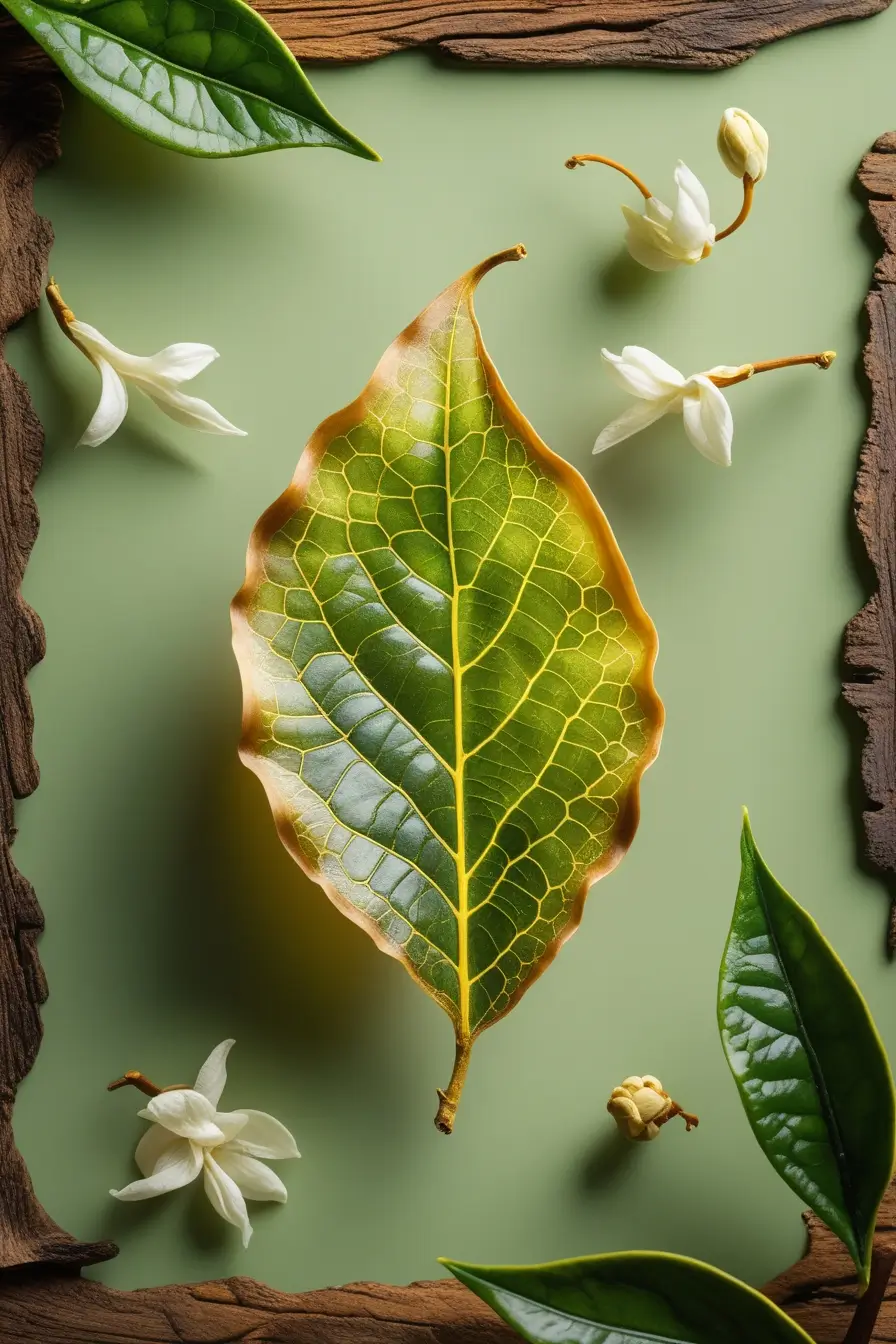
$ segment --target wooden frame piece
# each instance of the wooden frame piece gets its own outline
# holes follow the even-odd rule
[[[444,56],[472,62],[506,65],[615,66],[647,65],[674,68],[715,69],[739,64],[768,42],[827,24],[871,15],[885,9],[891,0],[696,0],[444,0],[315,0],[297,5],[294,0],[252,0],[301,60],[363,61],[424,45]]]
[[[38,527],[32,490],[40,468],[43,435],[22,381],[2,358],[7,330],[38,306],[52,239],[50,225],[33,212],[35,174],[57,157],[61,98],[52,68],[24,32],[0,13],[0,1344],[234,1344],[510,1344],[517,1339],[480,1300],[452,1279],[400,1287],[360,1284],[297,1295],[282,1294],[246,1278],[121,1293],[79,1276],[78,1270],[117,1254],[111,1242],[81,1243],[58,1226],[39,1204],[12,1133],[12,1110],[17,1088],[34,1063],[42,1033],[39,1010],[48,992],[35,947],[44,922],[33,891],[11,861],[15,801],[34,791],[39,778],[31,747],[32,717],[25,676],[45,652],[41,622],[20,597],[20,583]],[[870,725],[865,782],[879,811],[870,814],[872,851],[880,865],[896,872],[894,701],[896,546],[896,384],[893,377],[896,319],[896,134],[883,137],[863,163],[860,178],[872,193],[871,211],[887,246],[868,302],[872,333],[866,358],[874,392],[872,424],[866,441],[857,496],[860,523],[882,589],[850,626],[848,658],[863,675],[847,687],[847,695]],[[842,1245],[810,1216],[807,1256],[765,1290],[822,1344],[841,1344],[858,1294],[854,1271]],[[896,1296],[885,1301],[873,1340],[881,1344],[896,1338]],[[881,9],[884,5],[819,4],[801,7],[836,18]],[[896,1239],[896,1185],[883,1204],[879,1229]],[[547,7],[517,0],[524,15]],[[367,2],[367,9],[395,10],[393,4]],[[670,0],[669,9],[684,12],[688,3]],[[781,4],[776,17],[800,7]]]
[[[856,522],[876,579],[877,590],[846,628],[844,698],[856,709],[868,730],[862,756],[862,781],[868,805],[863,815],[867,858],[872,867],[890,878],[891,904],[888,945],[891,956],[896,952],[896,695],[896,132],[882,135],[861,164],[858,179],[869,194],[869,212],[884,244],[884,253],[876,265],[866,307],[870,331],[863,359],[871,391],[871,416],[862,448],[854,501]]]

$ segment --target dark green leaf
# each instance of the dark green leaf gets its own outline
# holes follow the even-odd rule
[[[743,1283],[699,1261],[662,1253],[633,1252],[595,1256],[528,1267],[483,1267],[440,1261],[461,1281],[485,1301],[530,1344],[808,1344],[809,1336],[767,1299]]]
[[[856,985],[812,919],[778,883],[757,851],[746,815],[742,835],[742,871],[732,924],[721,968],[719,992],[719,1020],[724,1047],[748,1117],[762,1149],[780,1175],[846,1245],[864,1280],[868,1273],[877,1210],[892,1173],[894,1153],[894,1094],[889,1064],[868,1009]]]
[[[316,95],[294,57],[258,13],[240,0],[58,0],[42,5],[29,0],[1,0],[7,9],[39,42],[75,86],[130,129],[155,142],[189,154],[212,157],[289,147],[328,146],[372,160],[379,156],[333,119]]]

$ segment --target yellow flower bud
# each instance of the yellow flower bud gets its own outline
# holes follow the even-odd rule
[[[672,1105],[671,1098],[663,1089],[658,1079],[650,1075],[628,1077],[619,1087],[615,1087],[607,1104],[608,1111],[614,1118],[620,1130],[627,1138],[637,1141],[651,1141],[659,1135],[660,1128],[656,1121],[667,1115]]]
[[[769,140],[767,132],[748,112],[738,108],[728,108],[724,113],[720,124],[717,141],[719,153],[729,171],[738,178],[748,177],[754,182],[760,181],[766,173],[768,158]]]

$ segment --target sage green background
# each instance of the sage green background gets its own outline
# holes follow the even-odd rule
[[[760,1156],[728,1074],[715,1029],[714,988],[737,882],[741,803],[776,874],[817,917],[864,989],[890,1048],[896,1050],[896,971],[882,957],[886,894],[858,865],[853,812],[857,737],[839,702],[838,662],[843,626],[867,592],[852,533],[850,495],[867,409],[859,370],[865,293],[878,247],[853,181],[859,158],[895,119],[896,6],[876,19],[789,39],[722,75],[616,71],[489,71],[439,66],[420,53],[358,68],[312,72],[332,111],[383,153],[382,166],[330,152],[283,152],[229,162],[194,161],[144,144],[71,95],[61,164],[41,178],[37,199],[57,230],[52,267],[72,308],[126,348],[147,353],[175,339],[213,341],[222,357],[195,388],[251,434],[245,441],[190,435],[142,403],[104,448],[74,449],[99,390],[96,374],[41,311],[9,343],[48,430],[40,492],[41,530],[25,589],[47,626],[48,658],[31,676],[42,787],[21,808],[16,860],[35,885],[48,920],[41,948],[51,987],[44,1046],[16,1110],[17,1135],[47,1209],[81,1238],[115,1237],[122,1256],[94,1272],[119,1287],[245,1273],[294,1290],[362,1278],[401,1282],[437,1274],[436,1256],[507,1263],[642,1246],[691,1253],[760,1284],[801,1253],[800,1205]],[[511,1015],[478,1042],[454,1137],[434,1131],[435,1090],[451,1073],[452,1033],[444,1015],[301,875],[280,847],[259,785],[236,761],[240,700],[227,619],[253,521],[287,484],[306,438],[322,418],[354,398],[395,333],[467,266],[522,239],[530,259],[487,277],[478,306],[487,342],[511,392],[546,441],[585,472],[609,517],[661,639],[657,679],[669,715],[664,747],[643,788],[643,823],[628,859],[592,892],[582,929]],[[304,1160],[281,1168],[291,1192],[287,1207],[258,1206],[250,1251],[208,1213],[198,1189],[139,1206],[117,1206],[106,1192],[132,1178],[139,1098],[104,1088],[122,1070],[139,1067],[165,1083],[191,1080],[208,1050],[236,1036],[227,1101],[272,1111],[296,1132]],[[667,199],[678,155],[707,183],[719,228],[737,213],[740,189],[715,156],[715,125],[727,104],[747,106],[771,132],[771,168],[749,225],[697,268],[655,277],[622,258],[620,203],[637,195],[610,170],[563,171],[570,152],[603,151],[630,163]],[[841,354],[831,373],[793,369],[733,389],[734,467],[722,471],[696,455],[673,418],[596,460],[589,452],[597,430],[627,403],[600,370],[599,349],[643,342],[686,372],[835,346]],[[611,1086],[633,1071],[654,1071],[703,1122],[697,1134],[673,1126],[647,1148],[618,1147],[604,1105]]]

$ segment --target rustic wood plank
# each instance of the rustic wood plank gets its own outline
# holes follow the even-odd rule
[[[856,522],[876,577],[877,590],[846,628],[844,653],[847,672],[842,693],[866,724],[867,734],[862,757],[862,780],[869,805],[863,816],[869,862],[892,879],[896,873],[896,133],[884,134],[860,166],[859,180],[870,194],[869,210],[886,248],[876,267],[866,305],[870,331],[863,360],[871,391],[871,418],[861,451],[854,501]],[[896,901],[892,901],[888,939],[890,952],[896,952]]]
[[[427,46],[446,56],[480,63],[560,66],[629,65],[715,69],[738,64],[770,41],[832,23],[869,16],[885,9],[891,0],[252,0],[300,59],[336,62],[368,60],[413,47]]]
[[[11,848],[15,833],[14,800],[31,794],[38,782],[38,769],[31,750],[32,710],[24,678],[44,652],[43,627],[18,590],[37,533],[38,519],[32,491],[41,461],[43,434],[22,380],[2,358],[5,333],[38,304],[52,237],[50,225],[33,211],[33,183],[37,172],[57,157],[61,97],[42,53],[12,20],[0,18],[0,301],[0,1268],[33,1262],[75,1265],[91,1264],[116,1252],[109,1244],[81,1245],[60,1229],[39,1205],[12,1133],[12,1110],[16,1089],[33,1065],[42,1035],[39,1009],[48,992],[35,945],[44,922],[32,888],[12,863]]]

